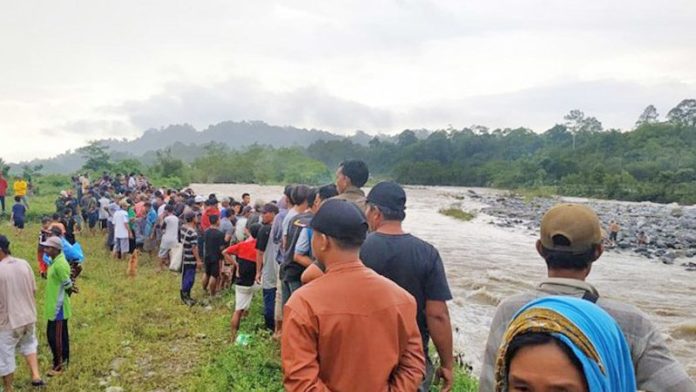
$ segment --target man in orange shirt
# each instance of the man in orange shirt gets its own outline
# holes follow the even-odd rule
[[[415,391],[424,379],[425,365],[421,339],[416,320],[416,303],[413,297],[397,285],[364,266],[358,256],[359,250],[366,237],[367,223],[364,215],[354,203],[338,199],[330,199],[324,203],[311,221],[313,255],[327,267],[326,274],[296,291],[285,306],[281,351],[285,390],[290,391]]]

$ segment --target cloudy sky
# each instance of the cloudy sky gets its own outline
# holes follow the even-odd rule
[[[630,128],[644,107],[654,103],[662,116],[683,98],[696,97],[696,3],[692,0],[645,1],[641,0],[564,0],[300,1],[59,1],[5,1],[0,12],[0,122],[1,157],[9,161],[50,156],[83,145],[87,140],[106,137],[135,138],[147,128],[187,122],[201,129],[223,120],[261,120],[274,124],[321,128],[341,134],[357,130],[394,133],[406,128],[459,128],[476,124],[498,127],[526,126],[542,131],[561,121],[564,114],[575,107],[600,119],[606,127]]]

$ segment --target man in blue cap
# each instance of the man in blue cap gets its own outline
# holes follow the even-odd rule
[[[402,222],[405,218],[406,194],[401,186],[393,182],[381,182],[371,189],[366,199],[367,203],[366,216],[372,232],[361,248],[360,257],[367,267],[388,278],[413,295],[418,305],[417,320],[422,339],[426,357],[426,378],[419,390],[428,392],[435,370],[428,354],[428,346],[431,336],[440,358],[440,368],[436,371],[437,378],[442,380],[441,391],[451,391],[453,380],[453,346],[451,325],[447,303],[452,298],[439,252],[431,244],[403,231]]]
[[[414,298],[399,286],[364,266],[358,256],[360,247],[365,239],[368,226],[363,213],[353,202],[331,198],[321,206],[311,223],[314,234],[311,241],[314,256],[326,266],[328,272],[324,276],[297,290],[290,298],[285,307],[281,351],[285,390],[290,391],[323,390],[339,391],[416,390],[423,379],[425,371],[422,343],[416,320],[416,304]]]

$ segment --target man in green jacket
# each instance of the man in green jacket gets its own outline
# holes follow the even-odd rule
[[[45,304],[44,315],[48,319],[47,330],[47,337],[53,356],[53,368],[46,374],[50,376],[56,376],[61,374],[69,361],[69,342],[68,321],[71,316],[70,294],[78,292],[71,279],[71,268],[62,251],[62,243],[59,237],[53,235],[41,243],[45,253],[50,257],[51,261],[47,274],[47,280],[45,292]]]

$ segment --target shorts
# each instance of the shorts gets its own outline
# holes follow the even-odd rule
[[[24,229],[25,225],[25,223],[23,219],[14,219],[14,227],[18,229]]]
[[[115,238],[114,240],[113,251],[115,252],[128,253],[129,251],[129,238]]]
[[[175,246],[176,246],[177,242],[173,242],[163,241],[160,246],[159,248],[158,255],[159,258],[168,258],[169,256],[170,250]]]
[[[254,293],[261,287],[255,283],[253,286],[245,286],[235,285],[235,310],[248,310],[250,307]]]
[[[24,356],[37,353],[38,343],[35,331],[35,325],[34,323],[11,330],[6,330],[0,331],[0,376],[6,376],[15,372],[16,368],[15,356],[17,351]]]
[[[206,260],[204,264],[205,274],[210,277],[218,278],[220,274],[220,261],[217,260],[211,261]]]

